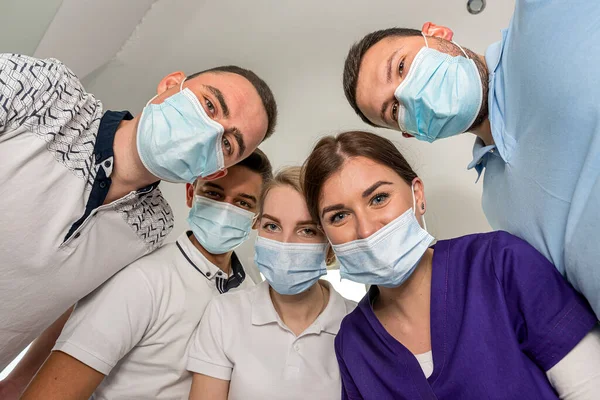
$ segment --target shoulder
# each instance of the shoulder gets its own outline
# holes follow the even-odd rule
[[[235,319],[238,314],[248,312],[256,292],[260,285],[257,285],[230,292],[225,293],[218,295],[211,300],[211,305],[225,314],[225,318]]]
[[[481,233],[468,235],[451,239],[438,241],[435,246],[435,251],[439,251],[447,253],[449,257],[458,257],[462,256],[472,258],[476,255],[480,255],[485,252],[495,256],[497,251],[504,249],[521,249],[523,248],[532,249],[531,245],[519,238],[505,231],[492,231],[494,232]]]
[[[171,208],[169,204],[162,194],[159,188],[155,189],[147,193],[134,198],[130,201],[123,203],[117,210],[138,236],[144,243],[149,253],[161,246],[165,239],[172,230],[174,225],[174,216]]]

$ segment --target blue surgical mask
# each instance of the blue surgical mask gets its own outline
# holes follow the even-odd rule
[[[458,56],[454,57],[428,47],[426,37],[423,35],[427,47],[422,48],[417,54],[411,64],[410,69],[406,77],[398,87],[394,94],[399,103],[398,114],[398,121],[399,129],[412,135],[420,140],[429,142],[463,133],[473,124],[479,112],[482,102],[482,86],[479,73],[475,63],[467,55],[461,47],[457,45],[463,52],[466,57]]]
[[[211,119],[207,114],[194,93],[187,88],[180,88],[180,92],[169,97],[159,104],[147,104],[140,119],[137,132],[137,147],[140,158],[145,167],[155,176],[163,180],[178,183],[191,183],[198,177],[205,177],[224,169],[224,159],[222,147],[223,126]]]
[[[340,277],[365,284],[387,287],[397,287],[406,281],[414,271],[425,252],[435,239],[419,225],[414,212],[414,190],[413,193],[413,207],[367,238],[361,239],[338,245],[333,245],[333,249],[340,264]]]
[[[315,284],[321,276],[326,275],[326,260],[327,244],[291,243],[283,243],[258,236],[255,246],[255,256],[254,260],[260,271],[273,289],[278,293],[284,295],[293,295],[301,293],[307,290]]]
[[[213,254],[223,254],[231,251],[244,242],[248,237],[255,219],[254,213],[228,203],[217,201],[196,195],[193,205],[189,213],[187,221],[199,243],[209,252]]]

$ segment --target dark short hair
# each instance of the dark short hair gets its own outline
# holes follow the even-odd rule
[[[267,115],[268,121],[267,130],[263,140],[265,140],[273,134],[277,121],[277,117],[278,113],[277,106],[274,96],[271,90],[264,80],[263,80],[251,71],[237,66],[230,65],[226,66],[220,66],[201,71],[188,76],[187,79],[192,79],[204,73],[211,72],[226,72],[236,74],[242,76],[252,84],[261,99],[263,105]]]
[[[248,157],[233,166],[242,166],[247,168],[252,171],[260,174],[262,178],[263,185],[268,182],[273,178],[273,171],[272,166],[266,154],[261,150],[257,148],[254,152],[249,155]]]
[[[395,36],[404,37],[420,36],[423,34],[419,30],[404,28],[388,28],[390,29],[379,30],[368,34],[351,47],[346,58],[343,73],[343,86],[345,95],[348,101],[354,110],[364,122],[372,126],[376,126],[362,113],[357,104],[356,95],[359,72],[363,57],[368,50],[377,43],[386,38]]]
[[[310,214],[316,221],[320,221],[319,208],[319,202],[323,185],[333,174],[341,169],[345,162],[349,158],[362,156],[394,170],[407,184],[411,185],[413,180],[418,176],[400,152],[390,140],[369,132],[359,131],[348,131],[335,136],[326,136],[318,142],[305,162],[303,168],[303,188],[304,194]]]

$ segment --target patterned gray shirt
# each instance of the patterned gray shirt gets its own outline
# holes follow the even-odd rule
[[[112,149],[115,131],[122,120],[133,118],[128,112],[103,112],[102,103],[86,91],[74,73],[56,59],[41,60],[22,55],[0,54],[0,321],[0,370],[71,305],[92,291],[123,267],[160,246],[173,227],[173,214],[156,184],[130,193],[117,201],[102,205],[110,186],[114,157]]]

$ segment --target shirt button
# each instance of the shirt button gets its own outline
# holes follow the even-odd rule
[[[103,180],[102,182],[100,182],[99,186],[102,190],[103,189],[106,187],[106,184]]]
[[[494,154],[492,153],[495,153],[495,149],[492,149],[491,148],[490,153]]]
[[[210,271],[209,273],[208,271],[206,274],[207,277],[210,277],[211,275]]]
[[[299,345],[295,344],[297,345],[294,345],[294,349],[297,351],[299,351]]]
[[[111,162],[112,161],[108,160],[104,162],[104,166],[107,168],[110,168],[111,166]]]
[[[74,239],[76,239],[80,237],[81,233],[79,232],[74,235]]]
[[[96,154],[95,157],[96,162],[99,162],[101,158],[101,155],[100,154]]]

